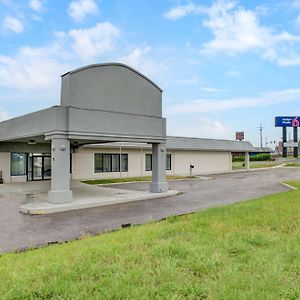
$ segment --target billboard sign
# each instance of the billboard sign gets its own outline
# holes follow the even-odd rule
[[[244,140],[245,136],[244,138],[244,132],[236,132],[236,140],[240,140],[240,141]]]
[[[275,118],[275,127],[299,127],[300,125],[300,117],[298,116],[278,116],[276,117]]]
[[[298,143],[296,142],[284,142],[283,145],[285,147],[298,147]]]

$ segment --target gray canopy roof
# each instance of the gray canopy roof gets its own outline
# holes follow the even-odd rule
[[[226,140],[214,139],[198,138],[182,137],[172,136],[167,136],[167,149],[198,150],[209,150],[220,151],[243,152],[250,152],[254,151],[254,147],[250,142],[242,141]]]
[[[189,150],[208,151],[212,151],[249,152],[253,152],[256,150],[250,142],[241,141],[225,140],[214,139],[198,138],[183,137],[171,136],[167,136],[167,150]],[[120,148],[118,147],[135,149],[146,148],[151,148],[151,145],[143,143],[114,143],[96,144],[83,146],[86,148]]]

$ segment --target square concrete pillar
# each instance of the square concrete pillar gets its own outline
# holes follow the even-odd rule
[[[249,152],[245,152],[245,159],[244,163],[245,165],[245,169],[248,170],[250,169],[250,157]]]
[[[158,144],[152,144],[152,181],[150,185],[150,192],[157,193],[164,192],[168,190],[168,184],[166,181],[166,145],[165,143],[162,143]]]
[[[51,158],[52,162],[51,179],[51,189],[48,193],[48,202],[55,204],[63,203],[72,202],[73,198],[72,192],[70,189],[70,177],[71,179],[70,170],[70,141],[66,138],[58,137],[60,138],[52,138],[51,143]]]

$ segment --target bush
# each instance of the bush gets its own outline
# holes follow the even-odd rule
[[[271,159],[271,157],[270,153],[261,153],[263,154],[259,154],[252,156],[250,156],[250,161],[267,161]]]
[[[271,155],[268,153],[260,153],[262,154],[253,155],[255,156],[250,156],[250,161],[269,161],[271,159]],[[244,162],[244,156],[236,156],[238,157],[233,157],[232,160],[234,162]]]
[[[232,160],[234,162],[244,162],[244,157],[242,156],[236,156],[238,157],[233,157]]]

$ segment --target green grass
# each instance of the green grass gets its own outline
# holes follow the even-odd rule
[[[273,161],[266,161],[264,162],[259,162],[261,163],[255,162],[250,162],[250,167],[251,169],[262,168],[273,167],[279,164]],[[233,162],[232,164],[232,168],[233,170],[244,169],[245,167],[244,165],[243,167],[243,162]]]
[[[300,162],[298,163],[288,163],[284,165],[287,167],[300,167]]]
[[[300,181],[298,180],[291,180],[287,181],[284,181],[284,183],[286,183],[298,189],[300,189]]]
[[[195,214],[169,218],[163,221],[124,229],[116,232],[101,235],[59,245],[55,245],[18,254],[7,254],[0,257],[0,299],[158,299],[300,299],[300,189],[229,206],[211,209]]]
[[[102,184],[121,183],[131,182],[146,181],[151,181],[151,176],[147,176],[143,177],[127,177],[119,178],[103,179],[89,180],[81,181],[84,183],[92,185]],[[194,178],[192,175],[192,177],[188,176],[173,176],[170,175],[166,176],[166,179],[169,180],[183,179]]]

